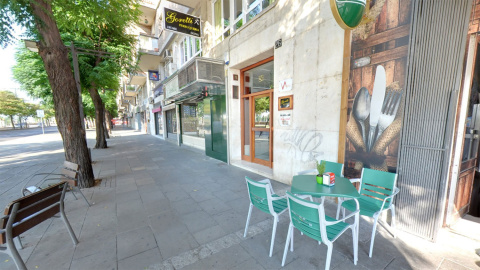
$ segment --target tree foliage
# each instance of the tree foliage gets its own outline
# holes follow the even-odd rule
[[[49,83],[47,74],[42,60],[38,53],[30,51],[24,47],[23,43],[19,43],[15,55],[16,63],[12,68],[14,78],[31,97],[41,100],[43,105],[53,108],[53,101],[52,90]]]
[[[74,2],[63,0],[53,0],[53,13],[61,35],[62,41],[68,46],[73,42],[75,47],[98,51],[112,52],[116,57],[110,58],[99,55],[95,56],[78,53],[78,59],[82,91],[90,93],[91,98],[84,97],[84,115],[91,118],[94,111],[98,123],[103,121],[103,112],[106,106],[111,115],[117,115],[115,100],[116,94],[107,95],[97,93],[107,89],[117,90],[119,86],[119,78],[122,71],[134,69],[131,65],[131,58],[135,48],[135,37],[126,34],[126,29],[137,20],[140,14],[137,1],[129,0],[104,1],[78,0]],[[17,52],[17,64],[14,69],[14,77],[31,96],[42,99],[44,105],[53,104],[52,93],[48,82],[48,78],[41,59],[38,55],[20,47]],[[102,131],[103,125],[97,123],[97,141],[96,148],[106,147],[106,142]],[[36,31],[31,31],[35,36]]]
[[[11,116],[14,116],[19,114],[22,110],[22,103],[23,101],[19,98],[16,97],[15,94],[9,91],[0,91],[0,114]]]

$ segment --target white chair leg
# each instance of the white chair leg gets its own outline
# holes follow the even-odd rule
[[[326,244],[328,248],[327,252],[326,261],[325,269],[327,270],[330,269],[330,265],[332,253],[333,246],[332,243],[324,243]]]
[[[393,235],[395,239],[396,237],[396,231],[395,214],[395,207],[393,204],[390,206],[391,216],[391,226],[393,231]]]
[[[290,248],[292,253],[294,250],[294,231],[292,226],[291,241],[291,243]]]
[[[342,198],[338,198],[338,202],[336,216],[337,221],[339,218],[340,211],[342,202],[344,202],[340,199]]]
[[[372,257],[374,241],[376,229],[377,224],[380,214],[378,211],[374,216],[374,222],[372,231],[371,240],[369,255],[370,259]]]
[[[287,236],[286,242],[284,250],[284,252],[282,260],[282,267],[284,266],[288,249],[289,244],[291,244],[292,248],[293,248],[293,227],[292,223],[290,223]],[[293,249],[291,250],[293,251]]]
[[[354,223],[351,228],[352,229],[352,233],[353,249],[354,261],[354,265],[357,265],[358,257],[358,229],[356,225]]]
[[[269,257],[272,257],[274,243],[276,231],[277,226],[278,222],[278,217],[276,216],[274,216],[274,221],[271,240],[270,250]]]
[[[244,238],[246,237],[248,229],[250,219],[253,205],[250,202],[250,205],[247,217],[246,225],[245,227]]]

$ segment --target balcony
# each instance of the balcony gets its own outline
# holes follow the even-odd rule
[[[144,53],[155,54],[159,55],[158,42],[158,38],[140,34],[138,37],[138,48],[141,53]]]
[[[129,84],[132,85],[141,85],[145,84],[146,80],[146,74],[143,72],[133,72],[129,74]]]
[[[158,5],[159,0],[140,0],[139,3],[140,5],[139,10],[143,13],[139,16],[139,20],[138,23],[144,25],[148,26],[152,26],[155,18],[156,9]]]
[[[138,41],[137,45],[139,54],[139,66],[140,70],[144,72],[148,72],[148,70],[157,70],[159,64],[162,59],[160,56],[158,45],[158,38],[149,36],[142,34],[138,35]]]

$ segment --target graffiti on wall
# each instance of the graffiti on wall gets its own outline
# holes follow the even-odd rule
[[[323,155],[323,151],[319,151],[321,145],[323,141],[323,135],[313,130],[294,130],[294,131],[282,134],[281,137],[288,146],[289,147],[288,151],[295,159],[303,162],[316,161],[318,156]]]

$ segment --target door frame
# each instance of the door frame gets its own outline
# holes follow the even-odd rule
[[[471,92],[471,86],[473,78],[477,48],[480,41],[480,38],[475,35],[469,35],[466,48],[464,69],[463,70],[461,86],[457,105],[455,126],[453,132],[453,141],[451,158],[450,163],[450,177],[447,185],[448,191],[442,226],[452,226],[461,216],[457,208],[458,196],[464,195],[458,182],[465,180],[466,176],[465,173],[468,169],[468,164],[467,162],[462,169],[462,160],[465,134],[466,130],[466,124],[465,124],[468,112],[468,104]],[[468,198],[468,205],[469,203],[471,198]],[[471,196],[471,193],[466,196]]]
[[[240,103],[241,139],[241,159],[246,161],[255,163],[263,165],[272,168],[273,166],[273,135],[274,131],[273,110],[273,102],[274,104],[273,95],[274,89],[267,90],[256,93],[250,93],[246,94],[244,87],[244,72],[269,62],[274,61],[274,57],[273,56],[246,67],[240,70]],[[270,117],[269,121],[270,123],[269,133],[270,131],[269,150],[270,160],[268,161],[262,160],[254,157],[255,152],[254,135],[255,131],[251,129],[249,133],[250,135],[250,156],[245,155],[245,112],[244,107],[245,99],[248,98],[249,104],[249,109],[251,113],[254,108],[253,99],[258,96],[270,96]],[[250,129],[254,121],[254,114],[250,113],[249,118]]]

